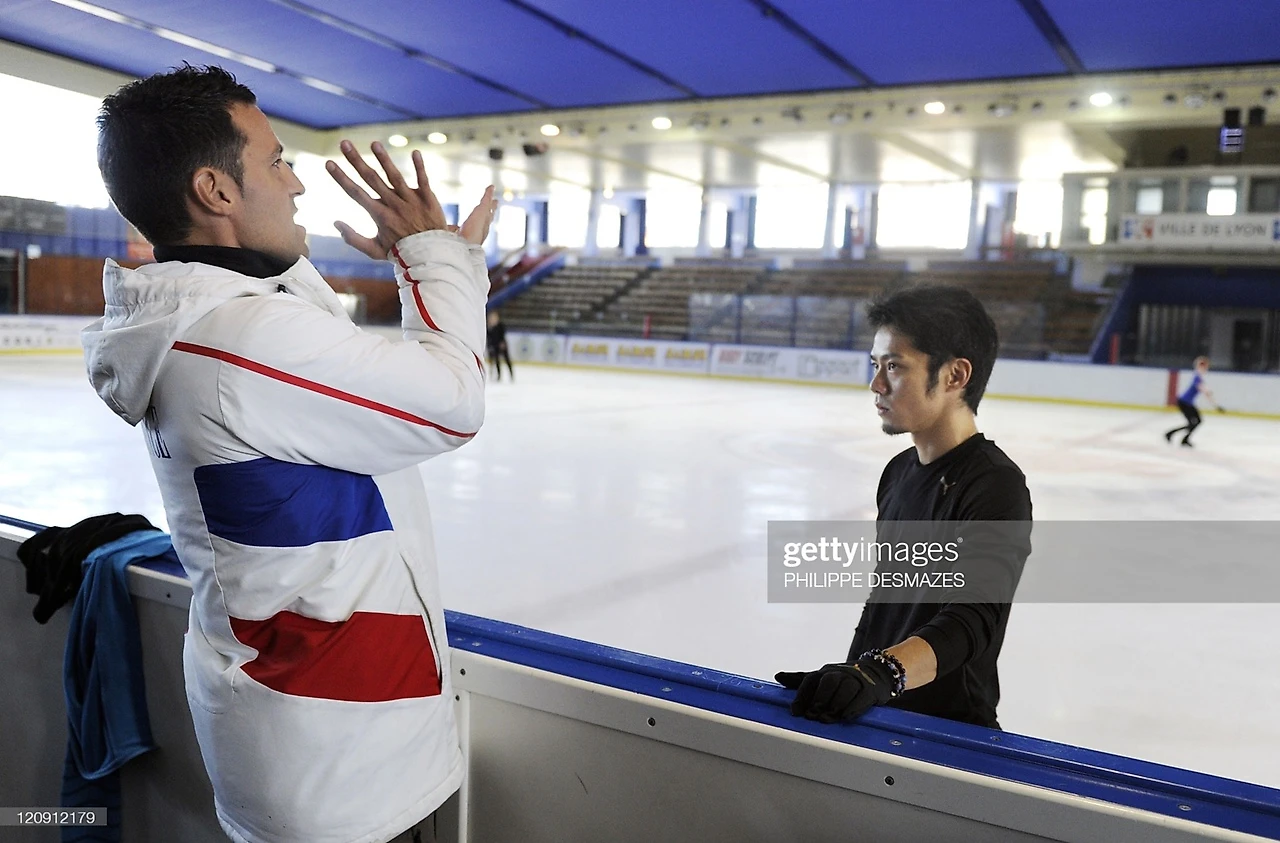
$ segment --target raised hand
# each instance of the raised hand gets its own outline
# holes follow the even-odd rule
[[[372,143],[371,150],[386,175],[386,180],[365,162],[351,142],[342,141],[340,148],[347,160],[375,195],[371,196],[355,182],[333,161],[327,162],[326,169],[348,195],[369,213],[378,228],[372,239],[359,235],[346,222],[334,222],[345,242],[373,259],[385,260],[391,249],[400,239],[419,232],[448,228],[443,209],[430,187],[421,153],[415,150],[412,156],[417,178],[417,187],[410,187],[381,143]]]
[[[490,185],[485,191],[481,200],[461,226],[456,229],[463,238],[472,244],[482,244],[486,239],[498,205],[497,201],[494,197],[495,186]]]

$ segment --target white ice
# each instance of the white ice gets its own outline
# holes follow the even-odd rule
[[[766,597],[764,532],[770,519],[875,519],[875,487],[885,462],[910,442],[881,434],[864,390],[523,366],[517,381],[491,384],[486,425],[471,444],[425,465],[447,607],[724,671],[767,678],[780,669],[806,669],[844,657],[860,610],[858,605],[769,604]],[[1001,659],[1001,723],[1010,731],[1280,788],[1280,672],[1274,648],[1277,605],[1017,605]],[[1168,412],[1097,408],[990,399],[981,406],[980,427],[1018,462],[1028,477],[1037,519],[1272,520],[1280,511],[1280,422],[1208,414],[1191,450],[1168,445],[1160,434],[1180,418]],[[77,357],[0,358],[0,514],[61,525],[108,511],[140,512],[163,526],[163,514],[141,434],[112,415],[90,391]]]

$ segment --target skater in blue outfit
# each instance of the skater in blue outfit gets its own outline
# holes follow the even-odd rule
[[[1213,394],[1206,384],[1204,376],[1209,368],[1209,358],[1201,356],[1194,360],[1194,376],[1191,383],[1178,398],[1177,406],[1187,420],[1187,424],[1166,432],[1165,437],[1170,444],[1177,433],[1185,431],[1180,444],[1187,447],[1193,447],[1190,441],[1191,435],[1201,423],[1201,416],[1195,405],[1196,398],[1202,393],[1219,412],[1226,412],[1215,400]]]

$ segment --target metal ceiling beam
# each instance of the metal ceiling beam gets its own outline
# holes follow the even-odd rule
[[[736,154],[756,159],[763,162],[799,173],[821,182],[828,182],[831,178],[830,174],[817,171],[791,161],[780,156],[774,155],[737,142],[709,139],[702,142]]]
[[[570,24],[522,0],[504,0],[510,5],[548,24],[569,37],[580,40],[679,91],[690,97],[696,98],[701,96],[697,91],[654,68],[611,46]]]
[[[194,36],[179,32],[81,0],[51,0],[56,3],[86,15],[141,31],[190,48],[200,50],[218,58],[258,70],[291,78],[306,86],[348,99],[365,103],[408,118],[423,118],[427,116],[366,94],[343,87],[273,63],[260,58],[241,53]]]
[[[1040,0],[1018,0],[1019,3],[1070,73],[1079,75],[1087,72],[1083,63],[1058,26]]]
[[[550,154],[572,153],[595,159],[653,173],[700,186],[704,186],[703,181],[678,173],[631,159],[606,154],[594,149],[580,147],[558,146]]]
[[[876,82],[842,55],[780,9],[766,0],[746,0],[759,9],[764,16],[776,22],[790,33],[806,43],[817,52],[860,84],[867,86],[874,86]]]
[[[1115,141],[1104,126],[1084,126],[1068,125],[1069,130],[1080,146],[1101,156],[1118,167],[1122,167],[1127,157],[1127,153],[1123,146]]]
[[[917,141],[902,133],[894,132],[876,132],[870,134],[881,142],[899,149],[964,179],[970,180],[976,177],[976,171],[952,159],[935,149]]]
[[[501,171],[508,171],[521,174],[532,180],[537,179],[542,179],[564,183],[586,190],[591,190],[590,185],[571,179],[547,173],[537,172],[521,167],[516,166],[504,160],[500,162],[485,158],[481,159],[454,153],[443,153],[433,148],[430,153],[444,159],[477,166],[482,166]]]
[[[0,40],[0,65],[6,74],[34,82],[99,98],[108,96],[126,84],[135,81],[138,77],[93,66],[82,62],[6,41]],[[282,118],[270,117],[272,127],[289,152],[303,151],[319,155],[329,154],[336,145],[337,132],[316,130]]]
[[[427,53],[387,37],[354,23],[314,8],[297,0],[267,0],[272,3],[295,12],[330,27],[386,48],[396,51],[413,60],[418,61],[434,68],[472,80],[495,91],[521,99],[537,108],[552,108],[547,102]]]

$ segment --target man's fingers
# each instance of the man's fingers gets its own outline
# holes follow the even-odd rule
[[[790,690],[798,690],[807,672],[799,671],[794,672],[779,672],[775,674],[775,682]]]
[[[816,671],[806,674],[800,685],[791,709],[793,715],[803,716],[809,708],[820,681],[820,673]]]
[[[386,258],[387,251],[377,240],[360,235],[346,223],[336,220],[334,224],[340,233],[343,240],[349,245],[366,255],[376,260],[382,260]]]
[[[391,187],[400,198],[407,199],[411,191],[401,173],[382,144],[378,142],[374,142],[371,147],[374,155],[385,172]]]
[[[335,161],[328,161],[325,166],[331,176],[351,198],[372,214],[373,210],[378,205],[378,200],[371,196],[351,179]]]
[[[395,193],[367,162],[366,163],[354,145],[349,141],[342,141],[340,147],[345,157],[361,178],[374,192],[378,196],[384,200]],[[375,144],[376,148],[381,144]]]
[[[417,190],[422,199],[429,202],[429,196],[433,195],[429,187],[429,180],[426,172],[424,160],[420,150],[414,149],[411,156],[415,171],[417,182]]]
[[[486,188],[480,203],[476,206],[460,228],[465,239],[472,243],[481,244],[486,240],[497,208],[497,202],[494,198],[495,187],[491,185]]]
[[[412,157],[418,182],[416,191],[420,198],[426,203],[428,211],[433,217],[444,218],[443,208],[431,187],[420,150],[414,150]]]
[[[828,712],[831,708],[830,704],[842,685],[843,675],[837,671],[830,671],[822,674],[813,695],[805,712],[806,717],[814,717],[820,714]]]

